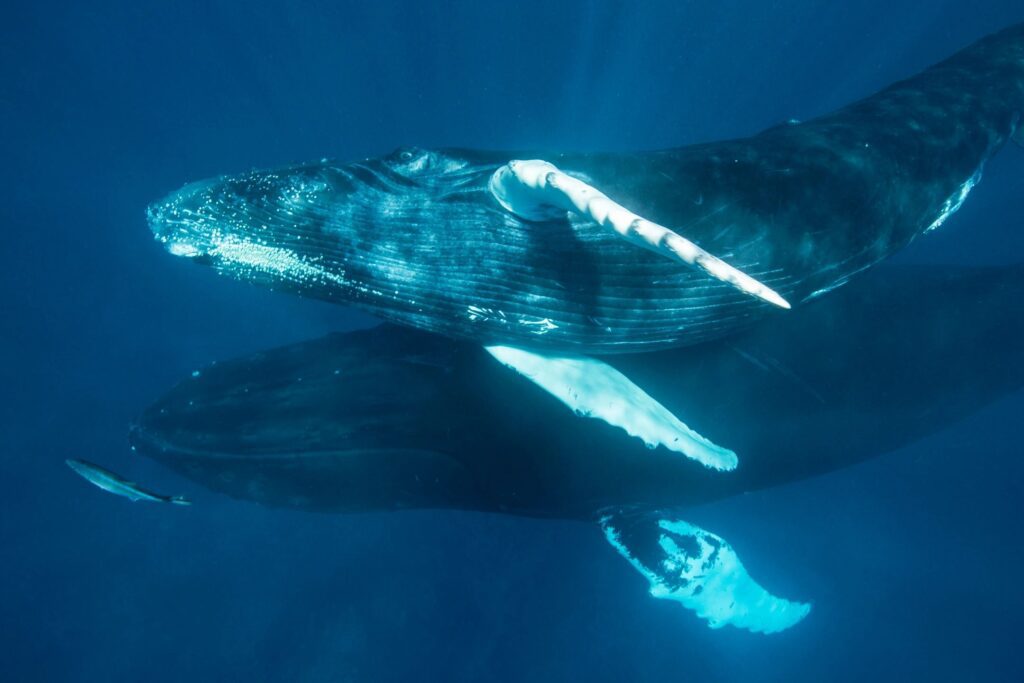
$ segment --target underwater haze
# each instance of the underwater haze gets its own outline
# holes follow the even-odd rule
[[[4,240],[0,422],[0,634],[3,681],[694,681],[1024,681],[1024,530],[1023,395],[1019,391],[911,445],[831,474],[683,510],[685,518],[728,539],[753,575],[776,594],[814,604],[807,619],[772,636],[708,625],[673,602],[650,598],[646,581],[610,549],[596,524],[453,511],[323,514],[269,508],[215,494],[128,449],[127,429],[146,407],[198,367],[265,349],[377,324],[370,315],[242,284],[167,255],[146,226],[146,205],[193,180],[329,157],[345,161],[384,154],[399,146],[622,151],[664,148],[748,135],[785,121],[821,115],[920,71],[980,38],[1024,19],[1021,0],[962,2],[661,1],[641,2],[107,2],[18,4],[5,9],[0,42],[0,218]],[[1024,262],[1024,149],[1010,144],[985,167],[985,177],[956,215],[891,260],[899,264],[1006,265]],[[68,457],[93,461],[151,489],[192,499],[190,507],[127,501],[90,486],[64,464]]]

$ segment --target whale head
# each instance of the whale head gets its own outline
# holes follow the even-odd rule
[[[462,462],[453,455],[443,407],[451,404],[443,378],[450,372],[457,351],[444,339],[410,330],[377,328],[267,351],[235,361],[217,363],[192,373],[140,415],[128,433],[132,449],[204,483],[218,492],[271,505],[329,511],[358,511],[479,505],[480,490]]]
[[[147,208],[147,218],[154,236],[172,254],[214,267],[217,271],[232,277],[327,300],[353,300],[384,289],[395,290],[423,275],[416,266],[417,256],[430,241],[428,232],[450,229],[457,233],[468,227],[502,224],[511,219],[487,192],[487,180],[500,163],[480,163],[479,154],[403,148],[383,157],[347,164],[324,161],[268,172],[250,172],[190,183]]]

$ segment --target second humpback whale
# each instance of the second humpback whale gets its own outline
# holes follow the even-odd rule
[[[418,508],[450,508],[586,520],[600,524],[609,542],[647,578],[655,596],[677,600],[715,625],[730,624],[764,632],[786,628],[805,616],[808,606],[773,597],[750,578],[726,540],[679,519],[680,508],[827,472],[906,445],[1023,386],[1024,378],[1024,266],[994,268],[881,268],[826,300],[801,308],[779,324],[765,324],[727,342],[614,358],[615,364],[643,381],[667,408],[695,413],[716,436],[727,433],[747,454],[742,467],[727,475],[689,466],[664,448],[647,451],[619,431],[595,420],[577,420],[534,386],[493,363],[479,347],[392,326],[322,338],[211,366],[187,379],[145,411],[131,431],[132,447],[214,490],[267,505],[340,512]]]
[[[151,229],[172,253],[212,266],[227,275],[312,297],[359,306],[389,321],[486,345],[501,362],[519,371],[578,413],[599,417],[654,445],[663,444],[713,469],[734,469],[737,455],[703,438],[624,375],[603,361],[578,355],[635,352],[698,343],[739,331],[776,306],[799,304],[834,289],[945,220],[959,208],[981,176],[986,161],[1012,137],[1021,138],[1024,109],[1024,23],[978,41],[947,60],[859,102],[807,122],[777,126],[749,138],[653,152],[613,154],[529,153],[404,149],[382,158],[347,164],[328,161],[212,179],[188,185],[148,208]]]

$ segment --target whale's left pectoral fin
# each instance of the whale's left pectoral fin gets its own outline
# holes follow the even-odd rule
[[[790,304],[775,291],[749,275],[725,262],[669,228],[641,217],[612,200],[595,187],[569,175],[544,160],[513,160],[497,170],[490,179],[489,190],[503,208],[525,220],[545,220],[569,210],[612,231],[628,241],[704,271],[708,275],[745,293],[782,308],[790,309]]]
[[[810,604],[791,601],[771,595],[749,576],[732,547],[720,537],[684,521],[665,519],[654,513],[610,513],[599,520],[607,539],[625,559],[650,582],[650,594],[657,598],[675,600],[707,622],[712,629],[729,625],[755,632],[774,633],[790,628],[806,617],[811,608]]]
[[[603,361],[583,356],[553,356],[508,346],[488,346],[487,351],[503,364],[515,370],[559,400],[579,415],[601,419],[642,439],[651,449],[661,445],[717,470],[733,470],[737,464],[736,454],[711,442],[687,426],[667,409],[614,368]]]

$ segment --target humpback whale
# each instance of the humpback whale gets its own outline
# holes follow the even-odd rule
[[[402,149],[384,157],[345,164],[329,160],[190,183],[147,209],[153,235],[173,254],[206,264],[226,275],[307,296],[360,307],[388,321],[486,345],[497,360],[523,374],[578,413],[599,417],[654,446],[663,445],[714,470],[736,468],[737,453],[703,437],[608,362],[580,354],[618,354],[690,345],[733,334],[775,310],[801,304],[834,289],[950,218],[980,179],[986,161],[1012,137],[1020,138],[1024,99],[1024,23],[981,40],[927,70],[835,112],[806,122],[779,125],[752,137],[654,152],[594,154]]]
[[[838,286],[948,219],[980,179],[986,161],[1020,130],[1024,106],[1024,23],[983,39],[933,67],[840,110],[802,123],[778,125],[752,137],[660,151],[610,154],[402,149],[384,157],[349,163],[321,161],[270,171],[255,171],[192,183],[148,207],[151,232],[173,254],[209,265],[225,275],[314,298],[358,306],[388,321],[479,343],[588,354],[626,353],[687,345],[727,335],[778,309],[769,292],[756,292],[758,283],[794,306]]]
[[[495,363],[476,344],[455,342],[411,329],[387,326],[327,337],[216,364],[188,378],[143,412],[129,433],[133,448],[215,491],[268,505],[332,512],[444,507],[599,523],[608,541],[650,582],[653,596],[677,600],[714,626],[732,625],[769,633],[792,626],[807,614],[808,605],[775,597],[752,580],[727,541],[677,517],[681,508],[824,473],[906,445],[1020,388],[1024,381],[1024,266],[972,268],[884,267],[873,270],[850,287],[723,342],[613,358],[616,366],[641,380],[667,409],[693,412],[715,437],[726,434],[747,453],[742,466],[727,475],[689,466],[664,447],[648,451],[600,420],[578,420],[530,382]]]

